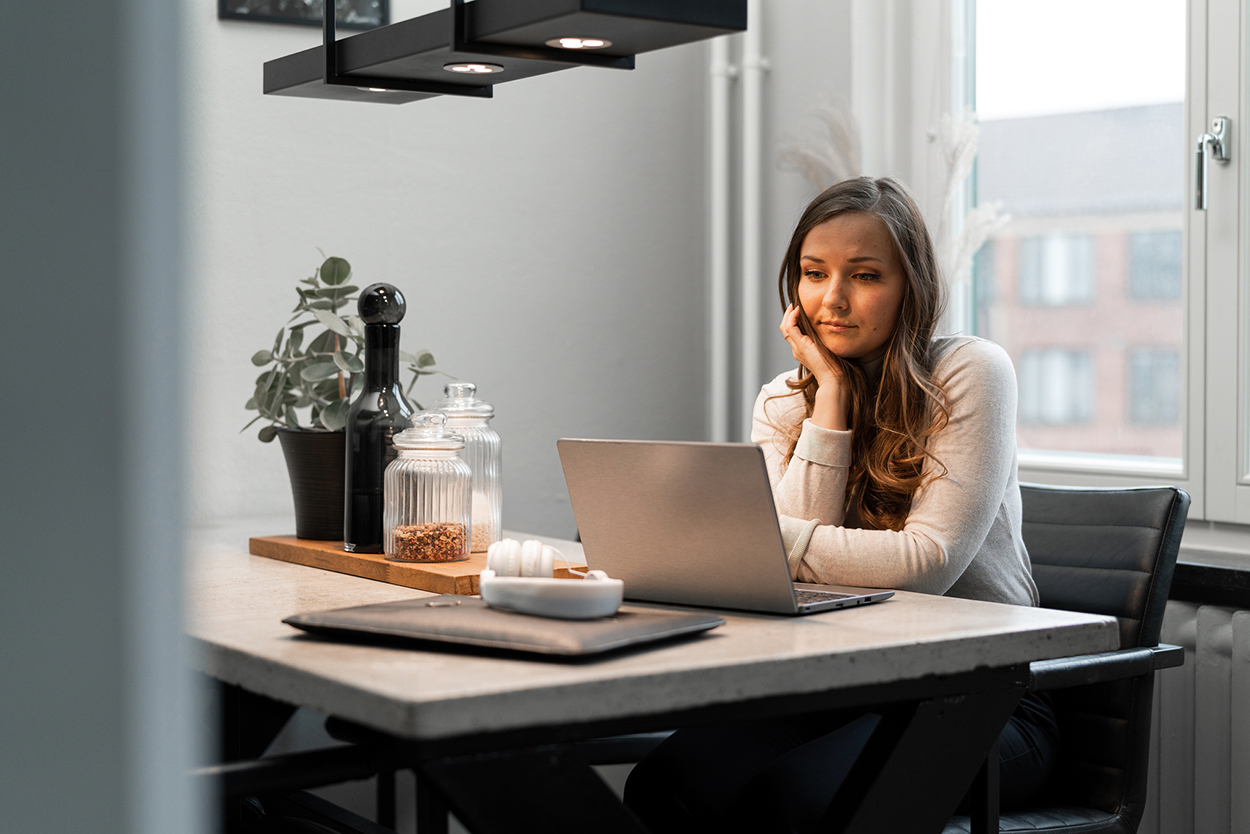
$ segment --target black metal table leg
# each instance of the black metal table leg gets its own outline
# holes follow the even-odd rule
[[[540,831],[546,834],[586,834],[588,821],[593,821],[595,834],[647,834],[643,826],[577,751],[557,746],[427,760],[417,764],[418,784],[425,778],[443,795],[460,821],[475,834],[514,834],[518,831]]]
[[[379,825],[392,830],[396,830],[396,773],[394,769],[385,768],[379,771],[376,776],[376,818]]]
[[[449,826],[448,815],[450,811],[441,794],[433,788],[428,779],[418,772],[414,772],[416,783],[416,826],[417,834],[448,834]]]
[[[980,768],[1023,693],[1023,681],[1006,679],[1005,686],[970,694],[937,697],[889,709],[829,807],[817,830],[850,834],[866,834],[883,831],[905,831],[913,834],[940,833]]]
[[[220,687],[221,748],[220,759],[225,762],[255,759],[262,755],[294,713],[297,707],[249,691],[237,686],[222,683]]]
[[[971,804],[971,834],[999,834],[1000,791],[999,768],[999,739],[995,738],[977,775],[974,779],[970,796]]]
[[[218,688],[219,706],[219,761],[230,762],[255,759],[261,756],[295,711],[295,707],[229,684],[221,683]],[[221,810],[223,829],[227,832],[240,831],[244,825],[244,810],[239,799],[223,799]]]

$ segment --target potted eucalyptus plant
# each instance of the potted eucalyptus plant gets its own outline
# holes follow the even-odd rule
[[[246,408],[257,413],[242,431],[262,421],[257,438],[266,443],[279,438],[290,475],[296,510],[296,535],[301,538],[342,540],[343,534],[344,464],[344,426],[353,395],[363,382],[364,323],[354,314],[339,313],[347,304],[354,312],[359,289],[351,283],[351,265],[341,257],[327,257],[311,276],[301,280],[297,286],[298,301],[288,322],[278,332],[271,348],[257,351],[250,361],[262,369]],[[411,376],[404,392],[416,409],[423,408],[411,394],[420,377],[438,373],[432,352],[423,348],[413,353],[400,351],[400,361]]]

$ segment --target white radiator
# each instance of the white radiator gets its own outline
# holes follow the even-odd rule
[[[1160,641],[1185,647],[1185,665],[1156,672],[1148,801],[1139,834],[1250,834],[1250,610],[1172,601],[1168,602]]]

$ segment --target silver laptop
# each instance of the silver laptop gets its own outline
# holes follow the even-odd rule
[[[756,444],[560,439],[558,449],[588,566],[623,580],[628,599],[787,614],[804,614],[877,602],[892,596],[894,591],[796,583],[791,580],[762,450]]]

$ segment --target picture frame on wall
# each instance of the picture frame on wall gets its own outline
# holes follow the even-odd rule
[[[218,19],[257,21],[259,22],[322,26],[322,0],[218,0]],[[334,0],[336,9],[336,26],[341,28],[366,30],[388,25],[390,21],[390,0]]]

